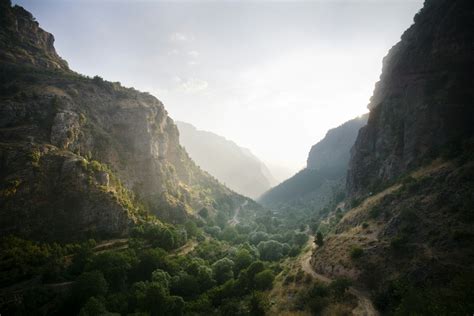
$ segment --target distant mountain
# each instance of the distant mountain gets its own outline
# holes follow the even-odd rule
[[[307,167],[290,178],[267,192],[260,198],[260,202],[266,206],[279,208],[285,206],[293,206],[315,208],[324,206],[332,197],[334,192],[343,189],[350,155],[350,149],[354,143],[359,129],[366,124],[368,116],[367,114],[349,121],[336,128],[329,130],[323,140],[322,140],[312,147],[307,160]]]
[[[241,194],[254,198],[258,197],[272,186],[276,181],[264,163],[262,162],[247,149],[239,146],[233,142],[223,137],[211,132],[199,130],[192,125],[184,122],[176,122],[180,133],[180,142],[184,147],[196,164],[233,190]]]
[[[346,174],[348,164],[350,157],[350,149],[353,145],[357,137],[359,129],[366,124],[368,118],[368,114],[363,115],[363,116],[356,118],[328,131],[323,140],[312,146],[307,161],[307,169],[317,170],[326,173],[331,173],[337,176]]]

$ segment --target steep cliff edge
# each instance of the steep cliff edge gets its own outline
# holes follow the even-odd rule
[[[347,179],[347,186],[350,194],[359,195],[374,189],[380,183],[394,179],[404,172],[420,166],[424,160],[431,158],[448,146],[459,147],[465,139],[472,137],[474,129],[474,108],[472,104],[474,93],[472,78],[474,71],[474,31],[473,1],[455,1],[431,0],[425,2],[424,8],[415,16],[415,23],[401,36],[401,41],[392,48],[383,62],[382,74],[369,104],[370,114],[367,126],[361,130],[353,149]]]
[[[131,223],[144,220],[154,214],[164,221],[179,222],[203,208],[214,214],[218,211],[230,213],[246,199],[229,190],[196,166],[179,143],[178,129],[164,108],[163,104],[151,95],[105,81],[101,77],[88,78],[72,72],[54,50],[52,35],[42,30],[27,11],[17,6],[11,7],[8,1],[2,1],[0,39],[1,62],[0,67],[0,213],[2,234],[15,233],[34,238],[56,240],[71,240],[88,236],[124,235]]]
[[[472,74],[474,63],[474,5],[472,1],[427,0],[422,10],[415,17],[415,22],[404,34],[400,42],[392,48],[385,59],[382,75],[369,105],[370,113],[367,125],[361,129],[351,153],[347,182],[348,200],[338,206],[342,211],[342,217],[313,254],[311,263],[316,272],[332,277],[348,277],[355,281],[356,286],[369,290],[379,311],[389,315],[467,315],[473,310],[474,256],[472,245],[474,238],[474,141],[474,119]]]

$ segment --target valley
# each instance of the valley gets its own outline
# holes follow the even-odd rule
[[[161,101],[151,94],[110,81],[77,73],[56,52],[53,35],[42,29],[30,11],[7,0],[0,0],[0,315],[150,315],[232,315],[243,316],[278,315],[471,315],[474,308],[474,119],[472,75],[474,32],[474,7],[471,0],[428,0],[387,56],[366,113],[329,130],[308,151],[306,167],[278,185],[265,165],[250,151],[221,136],[172,119]],[[272,139],[280,150],[286,150],[279,139]],[[183,45],[185,35],[172,37]]]

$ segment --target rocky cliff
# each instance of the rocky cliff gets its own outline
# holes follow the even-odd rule
[[[125,234],[131,223],[144,220],[153,214],[166,221],[179,222],[203,208],[208,209],[212,214],[218,211],[231,213],[245,199],[232,192],[196,166],[179,143],[178,129],[167,113],[162,103],[151,95],[104,80],[100,77],[88,78],[72,72],[54,50],[52,35],[41,29],[30,13],[17,6],[11,7],[8,1],[2,1],[0,15],[0,50],[2,58],[0,64],[0,234],[14,233],[42,239],[69,240],[92,235],[104,236]]]
[[[311,262],[316,271],[330,277],[348,277],[355,281],[355,285],[370,291],[371,297],[379,310],[389,315],[467,315],[474,306],[474,268],[473,264],[474,216],[474,176],[474,109],[472,105],[474,94],[472,77],[474,62],[474,2],[467,0],[426,0],[422,10],[415,16],[414,23],[403,35],[400,42],[391,49],[384,61],[383,71],[369,105],[370,113],[367,125],[361,129],[351,152],[347,182],[348,200],[339,206],[343,217],[325,237],[324,244],[315,250]]]
[[[474,72],[474,21],[472,1],[459,1],[429,0],[415,17],[415,23],[401,36],[401,41],[392,48],[384,59],[382,74],[377,84],[369,105],[370,115],[367,126],[361,130],[353,149],[347,181],[348,190],[351,194],[356,195],[375,188],[380,183],[394,179],[407,171],[419,166],[422,162],[449,147],[460,147],[463,141],[473,136],[474,127],[474,109],[472,102],[474,95],[472,76]]]
[[[239,193],[252,198],[256,198],[271,187],[275,182],[268,169],[264,164],[247,149],[240,147],[233,142],[213,133],[199,130],[190,124],[182,122],[176,122],[180,132],[180,141],[195,163],[233,190]]]
[[[347,122],[333,129],[329,130],[323,139],[312,147],[308,156],[307,163],[307,167],[299,172],[295,175],[265,193],[258,201],[270,207],[282,207],[287,206],[300,207],[315,209],[321,208],[331,200],[336,192],[343,191],[349,158],[350,149],[354,143],[356,137],[360,128],[366,124],[367,120],[367,114]]]

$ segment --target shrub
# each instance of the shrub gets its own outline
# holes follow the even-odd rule
[[[233,278],[234,274],[233,273],[234,262],[226,257],[215,262],[212,266],[212,267],[214,278],[218,283],[218,284],[222,284],[229,280]]]
[[[103,315],[107,313],[107,311],[104,305],[99,299],[95,297],[91,297],[80,311],[79,316],[98,316]]]
[[[357,246],[353,246],[351,249],[350,257],[354,260],[361,258],[364,252],[363,249]]]
[[[272,271],[267,269],[256,274],[254,279],[254,283],[255,289],[260,290],[267,290],[272,288],[273,281],[274,279],[274,275]]]
[[[103,275],[100,271],[92,271],[90,272],[85,272],[78,277],[72,289],[72,296],[74,300],[77,304],[81,305],[87,301],[90,297],[97,296],[102,296],[106,294],[108,287],[108,285]]]
[[[276,261],[280,259],[286,254],[290,251],[289,247],[287,244],[283,244],[277,241],[273,240],[268,240],[270,241],[263,241],[258,244],[258,251],[259,249],[261,259],[268,261]]]
[[[345,278],[338,278],[331,282],[331,283],[329,287],[332,294],[335,298],[339,300],[343,298],[346,292],[349,288],[353,282],[349,279]]]
[[[322,233],[318,231],[316,237],[315,243],[320,247],[324,245],[324,242]]]
[[[300,247],[304,245],[308,240],[308,235],[304,233],[296,233],[293,237],[293,242]]]
[[[125,287],[127,279],[127,274],[131,268],[131,264],[130,259],[126,257],[123,253],[105,252],[93,257],[92,262],[87,265],[86,269],[90,271],[95,270],[102,272],[106,280],[112,289],[117,290],[123,289]]]

